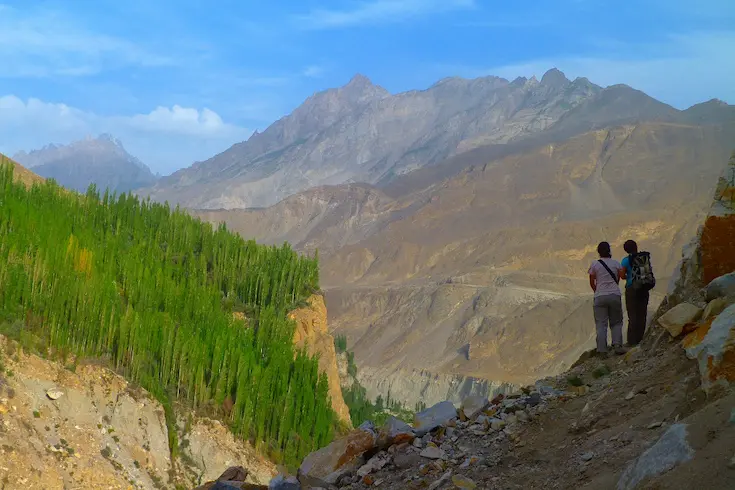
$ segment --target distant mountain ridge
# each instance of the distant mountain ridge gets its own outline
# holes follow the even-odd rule
[[[127,152],[119,140],[108,134],[101,134],[98,138],[88,137],[68,145],[50,144],[38,150],[27,152],[21,151],[15,155],[14,159],[43,177],[55,179],[62,186],[82,192],[93,182],[100,190],[109,189],[116,192],[125,192],[155,183],[157,178],[145,164]]]
[[[519,77],[512,81],[492,76],[474,79],[444,78],[425,90],[414,90],[394,95],[359,74],[345,86],[316,93],[291,113],[261,132],[204,162],[199,162],[162,179],[154,186],[139,192],[154,199],[199,209],[229,209],[270,206],[290,195],[316,186],[358,182],[385,185],[414,170],[430,167],[475,148],[538,140],[544,143],[559,142],[587,131],[623,124],[648,121],[702,124],[735,120],[733,107],[712,102],[680,111],[626,85],[615,85],[603,88],[582,77],[571,81],[558,69],[551,69],[540,79]]]

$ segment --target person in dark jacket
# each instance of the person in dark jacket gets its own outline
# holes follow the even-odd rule
[[[632,286],[632,260],[634,255],[638,253],[638,246],[636,242],[632,240],[627,240],[623,247],[628,256],[622,259],[621,264],[622,267],[621,278],[626,280],[625,298],[628,318],[627,341],[629,346],[633,346],[639,344],[642,340],[645,332],[647,317],[649,298],[649,291],[646,289],[634,289]]]

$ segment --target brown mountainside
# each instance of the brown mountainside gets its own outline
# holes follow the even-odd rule
[[[473,377],[449,379],[446,385],[477,384],[474,378],[511,383],[525,382],[566,369],[593,340],[591,312],[585,273],[598,241],[608,239],[620,256],[624,239],[633,238],[652,253],[662,290],[685,242],[693,235],[710,200],[713,185],[735,142],[735,124],[698,126],[669,123],[642,123],[589,132],[558,143],[468,165],[446,178],[397,198],[367,185],[326,186],[292,196],[271,208],[250,211],[206,211],[199,214],[210,221],[226,221],[231,229],[274,243],[289,240],[305,251],[319,247],[332,327],[347,335],[361,369],[362,381],[373,394],[388,392],[411,403],[421,398],[415,387],[436,374]]]
[[[14,168],[14,175],[17,180],[29,186],[36,182],[42,182],[44,179],[11,159],[0,153],[0,166],[10,164],[12,164]]]

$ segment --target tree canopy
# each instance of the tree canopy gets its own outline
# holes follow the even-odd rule
[[[317,360],[292,347],[294,323],[287,319],[287,312],[319,287],[317,258],[298,255],[286,244],[281,247],[266,247],[229,232],[223,224],[216,228],[166,204],[153,203],[130,194],[101,194],[92,185],[84,196],[61,189],[53,180],[28,187],[13,181],[13,165],[0,164],[0,329],[41,353],[54,358],[107,358],[111,366],[158,397],[169,412],[172,402],[183,402],[196,409],[226,407],[219,412],[235,433],[250,440],[280,461],[294,462],[332,438],[337,419],[330,405],[326,376],[319,373]]]

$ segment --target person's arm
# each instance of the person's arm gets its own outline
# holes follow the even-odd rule
[[[590,286],[594,293],[595,291],[596,293],[596,286],[597,288],[596,281],[596,277],[592,274],[589,275],[589,280]]]
[[[619,271],[619,276],[620,280],[626,280],[627,278],[627,272],[626,259],[624,258],[621,262],[621,267]]]

